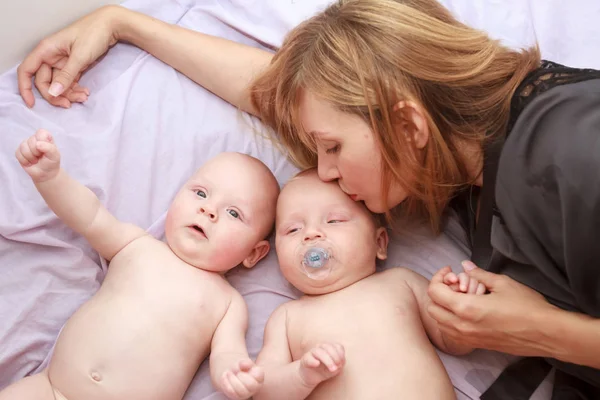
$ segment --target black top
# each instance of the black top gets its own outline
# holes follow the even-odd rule
[[[600,71],[568,68],[545,60],[540,68],[530,73],[517,90],[511,102],[511,116],[506,135],[488,143],[484,149],[484,186],[480,193],[476,187],[458,194],[453,204],[464,223],[473,248],[473,262],[490,271],[507,275],[541,293],[551,303],[565,310],[581,312],[600,319]],[[543,366],[543,358],[530,363],[526,359],[506,370],[481,398],[488,400],[528,397],[549,369]],[[570,398],[568,393],[589,393],[576,398],[594,399],[600,396],[600,371],[594,369],[549,359],[548,363],[560,370],[556,375],[553,399]],[[481,202],[477,227],[475,223],[475,213],[478,196]],[[540,373],[532,374],[534,367]]]
[[[499,271],[535,289],[546,297],[548,301],[563,309],[581,312],[600,319],[600,78],[576,83],[558,86],[539,95],[522,111],[504,145],[499,160],[495,192],[496,204],[500,215],[495,215],[492,223],[491,242],[493,248],[515,262],[505,262]]]

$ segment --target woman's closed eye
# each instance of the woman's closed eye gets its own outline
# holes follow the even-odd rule
[[[338,152],[341,145],[337,144],[335,146],[328,148],[325,150],[327,154],[334,154]]]

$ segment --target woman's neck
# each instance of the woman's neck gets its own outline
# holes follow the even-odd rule
[[[482,187],[483,183],[483,150],[480,143],[473,142],[461,142],[457,144],[457,148],[466,168],[469,180],[473,185]]]

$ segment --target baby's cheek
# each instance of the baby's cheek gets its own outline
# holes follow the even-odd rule
[[[221,268],[232,268],[240,263],[248,256],[251,249],[248,249],[248,243],[235,238],[239,238],[241,237],[232,232],[232,234],[226,236],[220,240],[216,250],[212,252],[211,261],[213,265],[217,265]]]

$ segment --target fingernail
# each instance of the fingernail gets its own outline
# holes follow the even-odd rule
[[[471,261],[470,260],[466,260],[461,262],[462,265],[465,270],[470,271],[476,268],[477,268],[475,264]]]
[[[50,87],[48,91],[48,93],[52,96],[56,97],[63,93],[64,88],[62,84],[58,82],[53,82]]]

